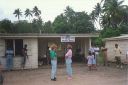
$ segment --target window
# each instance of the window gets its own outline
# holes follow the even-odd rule
[[[13,40],[11,39],[6,39],[5,42],[6,49],[10,48],[14,50],[13,47]]]
[[[5,44],[6,48],[6,49],[10,48],[14,50],[14,56],[20,55],[21,56],[22,56],[22,52],[23,44],[23,40],[21,39],[7,39],[5,40],[6,46]]]
[[[22,55],[23,42],[23,40],[21,39],[16,39],[15,42],[15,55]]]

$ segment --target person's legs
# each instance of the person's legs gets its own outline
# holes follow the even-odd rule
[[[55,62],[54,69],[55,73],[54,74],[54,78],[56,78],[57,68],[57,60],[53,61]]]
[[[92,65],[90,64],[88,66],[88,70],[91,71],[92,67],[91,69]]]
[[[96,64],[96,58],[94,58],[92,63],[93,65],[93,69],[97,70],[95,69],[97,69]]]
[[[22,59],[22,68],[24,69],[25,68],[26,60],[24,56]]]
[[[119,66],[121,61],[120,60],[119,56],[115,56],[116,64],[118,68]]]
[[[13,58],[11,54],[10,56],[10,70],[12,70],[13,66]]]
[[[95,54],[96,64],[97,66],[98,62],[98,54]]]
[[[66,59],[66,70],[69,77],[72,77],[72,65],[71,67],[72,60],[70,59]]]
[[[6,67],[9,72],[10,69],[10,59],[8,54],[7,56],[6,63]]]
[[[51,74],[51,79],[55,79],[56,75],[57,65],[57,61],[55,60],[51,60],[51,67],[52,65]]]
[[[106,66],[106,62],[105,57],[104,55],[103,60],[104,66]]]
[[[122,68],[121,58],[119,57],[118,61],[119,59],[119,66]]]
[[[105,66],[108,66],[108,60],[106,56],[105,57]]]

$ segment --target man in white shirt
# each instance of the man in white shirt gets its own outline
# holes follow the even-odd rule
[[[92,53],[96,52],[95,51],[94,47],[93,46],[89,48],[89,51]]]
[[[115,54],[115,58],[117,66],[118,68],[120,66],[122,69],[121,60],[121,53],[122,53],[120,48],[119,48],[118,44],[115,44],[115,49],[114,50]]]
[[[98,46],[97,45],[94,49],[95,53],[96,63],[98,63],[99,51],[100,50]]]

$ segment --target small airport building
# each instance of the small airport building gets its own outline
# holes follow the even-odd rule
[[[25,44],[27,44],[28,54],[29,59],[28,57],[26,64],[26,69],[33,68],[38,68],[39,64],[39,60],[43,57],[47,57],[47,55],[46,53],[51,44],[55,43],[58,46],[57,51],[57,55],[59,58],[63,58],[65,54],[66,50],[66,46],[69,42],[72,45],[73,49],[73,61],[78,60],[80,56],[79,55],[84,58],[87,56],[88,50],[90,48],[91,44],[91,38],[93,37],[97,37],[100,35],[96,34],[62,34],[43,34],[31,33],[13,34],[9,34],[1,33],[0,36],[0,60],[4,67],[6,67],[6,58],[5,53],[8,48],[8,44],[9,44],[11,48],[12,48],[14,52],[13,61],[13,68],[15,69],[19,69],[21,68],[22,56],[22,49]],[[114,45],[113,44],[109,44],[117,41],[115,40],[106,39],[107,41],[107,46],[110,45],[109,47]],[[122,39],[125,41],[121,43],[123,44],[128,44],[125,42],[128,41],[128,37],[127,40],[126,39]],[[122,42],[120,41],[118,40],[118,42]],[[118,44],[121,46],[123,46],[123,45],[122,45]],[[125,46],[128,46],[128,45],[124,45]],[[111,50],[110,48],[109,53]]]

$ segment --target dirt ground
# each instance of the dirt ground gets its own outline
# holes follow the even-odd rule
[[[118,69],[114,67],[107,67],[99,66],[97,71],[88,71],[88,67],[82,64],[74,64],[73,67],[73,79],[68,81],[64,65],[60,65],[58,68],[57,75],[57,81],[51,81],[50,78],[50,66],[44,66],[41,68],[33,70],[22,70],[7,72],[4,73],[5,81],[4,80],[4,85],[128,85],[128,73],[127,75],[128,70],[124,69]]]

